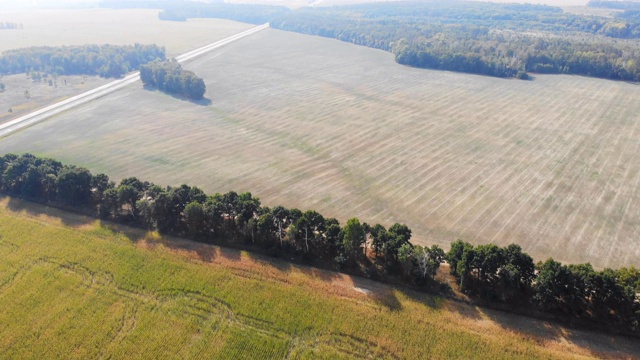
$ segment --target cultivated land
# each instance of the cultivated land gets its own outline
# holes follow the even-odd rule
[[[523,358],[631,358],[640,356],[640,347],[631,339],[571,330],[543,322],[483,309],[427,295],[389,287],[367,280],[295,265],[238,251],[172,239],[67,213],[13,199],[1,198],[0,203],[0,332],[0,350],[6,358],[36,357],[54,358],[226,358],[277,359],[423,358],[510,359],[516,356]]]
[[[569,76],[536,76],[535,81],[519,81],[401,67],[393,62],[392,54],[331,40],[268,29],[185,65],[205,79],[212,104],[204,107],[135,85],[0,140],[0,152],[33,152],[109,174],[114,180],[133,175],[165,186],[186,183],[211,191],[251,191],[266,204],[311,209],[342,220],[355,216],[370,223],[406,222],[413,230],[415,242],[447,244],[458,238],[477,243],[518,243],[539,261],[551,256],[565,262],[591,262],[595,267],[639,265],[640,195],[640,163],[636,160],[640,145],[640,87],[628,83]]]
[[[172,57],[235,34],[250,28],[254,25],[218,19],[190,19],[184,22],[159,21],[158,16],[159,10],[133,10],[87,9],[85,10],[40,10],[29,12],[0,12],[0,20],[24,24],[24,29],[0,32],[0,51],[31,46],[53,46],[95,44],[131,45],[135,43],[150,44],[154,43],[167,49],[167,57]]]
[[[11,49],[33,46],[53,46],[99,44],[131,45],[135,43],[154,44],[166,47],[168,57],[174,57],[194,49],[241,32],[254,25],[218,19],[191,19],[186,22],[167,22],[158,20],[158,10],[122,10],[92,9],[90,10],[41,10],[30,12],[0,12],[0,21],[9,21],[23,24],[24,29],[0,31],[0,52]],[[22,74],[2,77],[0,81],[6,84],[6,91],[0,94],[0,122],[16,118],[55,102],[61,101],[104,84],[112,80],[95,77],[71,76],[61,76],[57,82],[58,87],[49,87],[47,82],[33,83]],[[28,88],[31,97],[27,99],[24,94]]]
[[[0,77],[0,81],[6,85],[6,91],[0,94],[0,123],[28,114],[47,105],[61,101],[80,93],[85,92],[102,85],[113,80],[93,76],[89,77],[79,76],[60,76],[56,81],[56,86],[49,86],[46,79],[41,82],[34,82],[23,74]],[[25,91],[29,91],[29,98],[25,97]]]

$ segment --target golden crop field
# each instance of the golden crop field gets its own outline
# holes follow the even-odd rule
[[[640,346],[631,339],[568,329],[544,322],[482,309],[432,296],[385,286],[365,279],[290,264],[282,261],[238,251],[169,238],[72,214],[10,198],[2,198],[0,202],[0,318],[0,351],[5,358],[146,358],[295,359],[458,359],[511,359],[515,356],[530,359],[632,358],[640,356]]]
[[[266,204],[313,209],[344,221],[354,215],[369,223],[404,222],[412,229],[415,242],[445,245],[459,238],[475,243],[519,244],[539,261],[551,257],[564,262],[590,262],[597,267],[639,266],[640,252],[640,163],[637,156],[640,149],[640,87],[634,84],[581,77],[536,75],[532,82],[403,67],[394,63],[392,54],[332,40],[268,29],[234,43],[185,65],[205,79],[211,104],[196,104],[142,88],[137,84],[0,140],[0,152],[34,152],[109,174],[115,180],[132,175],[163,185],[193,184],[211,192],[250,191]]]

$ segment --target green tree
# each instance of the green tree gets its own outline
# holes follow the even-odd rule
[[[117,189],[118,203],[120,206],[124,205],[128,206],[130,215],[136,220],[138,213],[136,205],[142,194],[133,186],[124,184],[120,184]]]
[[[352,259],[356,259],[365,240],[365,234],[364,229],[358,218],[353,218],[348,220],[342,230],[343,234],[342,248],[344,252],[348,257]]]
[[[430,247],[414,246],[414,255],[417,267],[416,269],[417,277],[422,280],[429,278],[434,279],[437,271],[442,263],[443,263],[446,257],[445,251],[437,245],[433,245]]]
[[[92,175],[86,168],[69,167],[67,166],[62,169],[58,175],[56,183],[57,187],[57,199],[62,203],[73,206],[84,205],[88,204],[91,199],[91,187]]]
[[[184,217],[188,232],[189,235],[193,237],[199,237],[205,234],[206,225],[205,227],[206,217],[204,209],[202,204],[194,201],[186,205],[184,209]]]

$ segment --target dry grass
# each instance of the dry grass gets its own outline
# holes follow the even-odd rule
[[[639,344],[629,339],[566,329],[555,325],[448,301],[440,298],[389,287],[367,280],[301,266],[233,250],[189,242],[112,224],[13,199],[0,200],[0,325],[0,351],[7,357],[85,358],[110,357],[147,358],[206,358],[299,359],[307,358],[354,359],[358,358],[501,359],[523,358],[534,359],[631,358],[640,356]],[[369,296],[355,288],[368,290]]]
[[[248,37],[187,65],[206,79],[211,105],[202,106],[143,89],[137,84],[0,141],[0,152],[33,152],[89,167],[117,179],[132,175],[164,185],[193,184],[210,191],[251,191],[270,207],[277,204],[314,210],[344,220],[354,215],[370,223],[406,222],[413,230],[416,242],[447,244],[459,237],[475,243],[518,243],[537,259],[555,258],[567,262],[591,262],[595,267],[639,265],[638,233],[640,229],[640,164],[635,160],[640,149],[640,87],[628,83],[569,76],[537,76],[534,81],[509,80],[409,68],[394,64],[392,54],[321,38],[269,30]]]

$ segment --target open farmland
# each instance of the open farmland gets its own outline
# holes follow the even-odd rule
[[[47,105],[64,100],[80,93],[85,92],[105,84],[113,80],[92,76],[59,76],[55,85],[49,85],[46,79],[40,82],[34,82],[23,73],[9,76],[0,77],[0,81],[6,85],[6,91],[0,94],[0,123],[28,114]],[[28,91],[29,97],[25,96],[25,91]]]
[[[385,286],[375,282],[332,272],[303,267],[238,251],[183,241],[62,212],[13,199],[3,198],[0,203],[0,350],[6,358],[122,358],[347,359],[358,358],[405,359],[510,359],[516,356],[530,359],[629,358],[640,356],[640,347],[631,339],[573,330],[547,323],[483,309],[427,295]]]
[[[155,44],[166,47],[168,57],[172,57],[235,34],[252,27],[253,25],[219,19],[191,19],[185,22],[159,21],[158,16],[159,10],[138,10],[85,9],[81,10],[40,10],[28,12],[0,12],[0,21],[9,21],[23,24],[23,29],[0,32],[0,51],[31,46],[54,46],[96,44],[131,45],[135,43],[148,44]]]
[[[267,29],[192,62],[185,66],[205,78],[212,103],[204,107],[135,85],[0,140],[1,152],[32,152],[88,167],[95,172],[105,172],[115,179],[133,175],[165,186],[187,183],[212,191],[251,191],[266,204],[313,209],[343,221],[354,215],[369,223],[405,222],[412,228],[416,242],[447,244],[458,238],[476,243],[521,244],[524,250],[540,260],[551,256],[563,262],[591,262],[595,267],[639,265],[640,195],[640,162],[636,161],[640,145],[640,86],[625,83],[571,76],[537,76],[534,81],[509,80],[409,68],[394,64],[392,54],[331,40]]]
[[[0,12],[0,21],[10,21],[24,24],[24,29],[20,29],[0,32],[0,51],[33,46],[53,46],[95,44],[131,45],[135,43],[154,44],[166,47],[168,57],[173,57],[238,33],[252,27],[253,25],[218,19],[192,19],[186,22],[172,22],[160,21],[157,16],[158,10],[122,10],[92,9],[90,10],[42,10],[30,12]],[[40,83],[34,83],[23,75],[13,75],[0,78],[6,86],[6,91],[0,94],[0,122],[16,118],[55,102],[63,100],[106,83],[111,80],[97,77],[75,76],[63,76],[58,79],[56,87],[48,86],[46,80]],[[25,90],[29,90],[30,98],[24,97]]]

